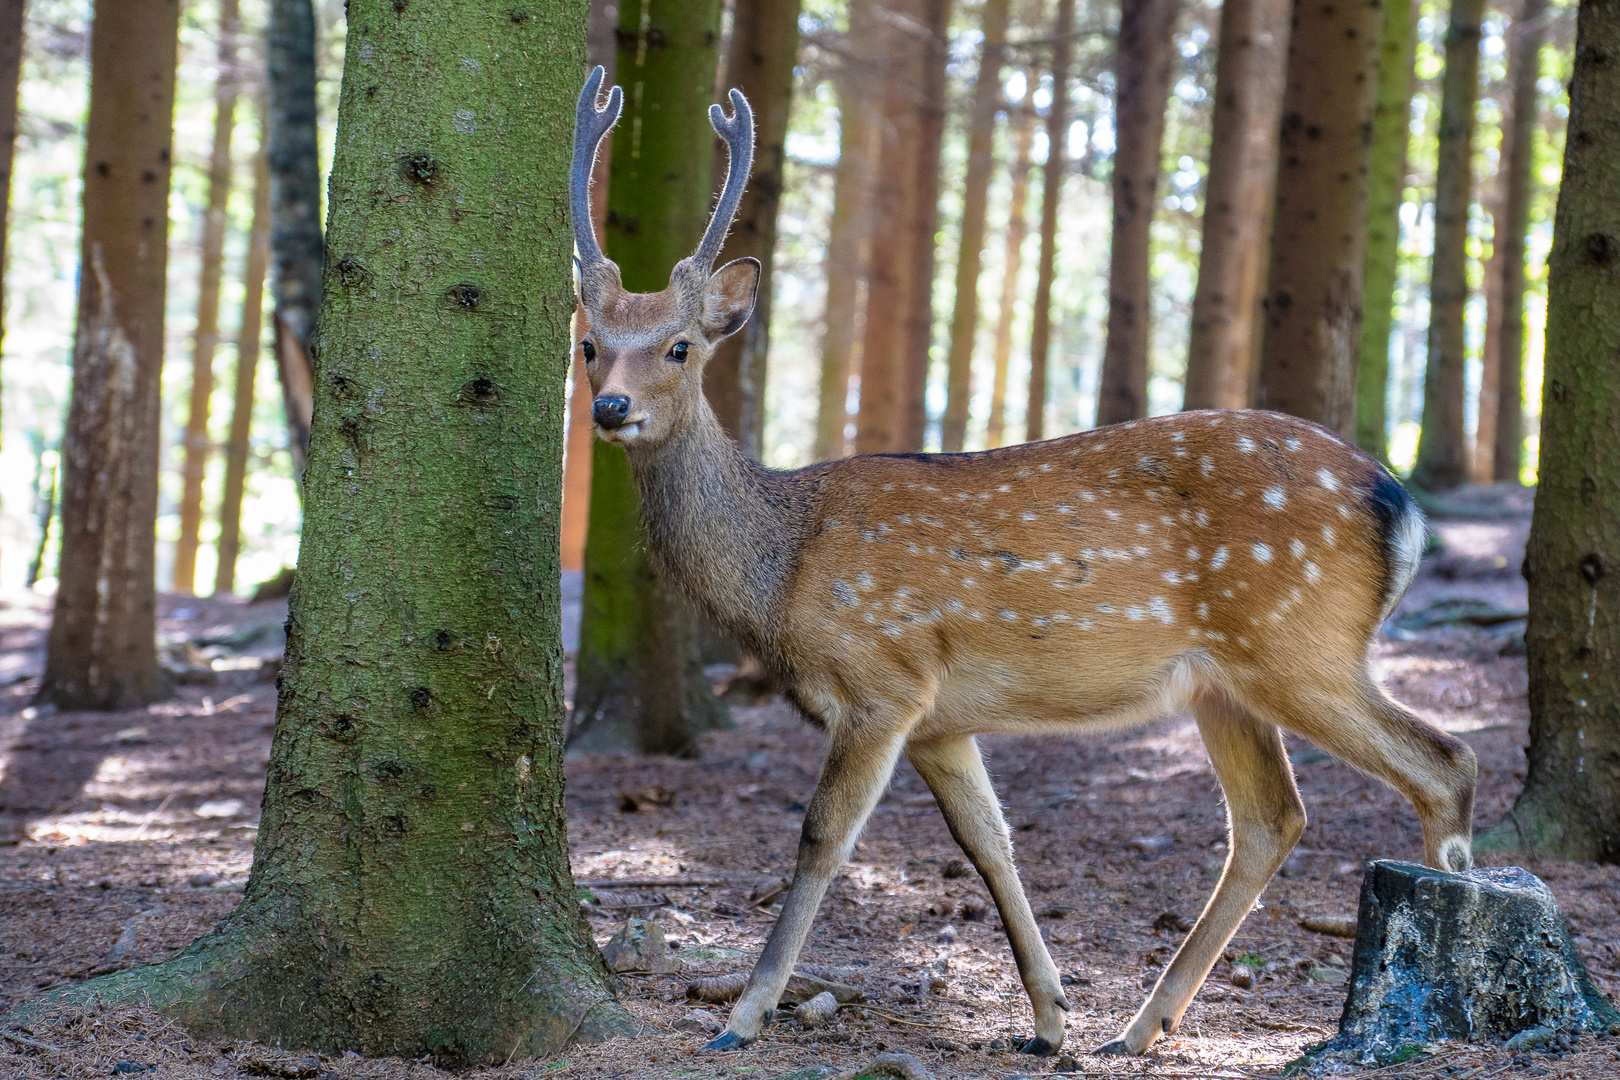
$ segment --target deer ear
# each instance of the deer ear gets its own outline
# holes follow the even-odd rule
[[[759,280],[762,272],[761,262],[752,257],[743,257],[728,263],[710,276],[703,289],[701,321],[703,326],[717,341],[734,333],[746,323],[754,307]]]

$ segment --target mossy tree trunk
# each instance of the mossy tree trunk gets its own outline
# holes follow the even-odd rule
[[[1583,0],[1579,7],[1567,138],[1549,267],[1547,335],[1539,475],[1526,561],[1529,590],[1528,646],[1530,723],[1527,780],[1507,823],[1484,839],[1494,846],[1519,847],[1562,860],[1620,862],[1620,362],[1620,154],[1620,7],[1611,0]]]
[[[589,526],[585,552],[583,612],[570,749],[695,756],[698,734],[729,723],[728,714],[702,674],[698,614],[683,597],[657,580],[640,517],[639,495],[623,449],[597,439],[592,456]],[[650,0],[646,7],[621,2],[616,78],[625,89],[625,109],[617,128],[610,169],[605,252],[620,267],[624,288],[637,293],[664,289],[674,264],[697,249],[712,201],[713,134],[707,119],[718,52],[720,0]]]
[[[1075,7],[1074,0],[1058,0],[1052,29],[1051,100],[1047,118],[1047,145],[1043,176],[1038,274],[1032,314],[1030,364],[1025,421],[1025,441],[1033,442],[1044,438],[1047,368],[1051,337],[1051,295],[1054,282],[1058,223],[1069,123],[1069,78],[1072,65]]]
[[[64,430],[59,586],[49,635],[40,697],[64,708],[117,709],[147,704],[164,692],[156,660],[154,556],[159,464],[159,422],[172,124],[179,13],[178,0],[101,0],[95,10],[91,43],[91,84],[85,148],[80,286],[70,407]]]
[[[352,0],[331,194],[330,237],[303,536],[264,805],[252,872],[239,908],[174,960],[77,986],[65,998],[146,1001],[196,1030],[299,1047],[432,1059],[445,1068],[503,1062],[602,1034],[624,1019],[577,907],[568,864],[563,794],[557,533],[564,376],[572,302],[566,178],[584,35],[583,4],[515,18],[510,3],[396,6],[387,0]]]
[[[1405,188],[1415,70],[1418,6],[1413,0],[1384,0],[1378,64],[1378,87],[1369,161],[1366,250],[1363,265],[1363,306],[1356,388],[1356,444],[1381,460],[1387,460],[1387,409],[1390,340],[1394,318],[1394,301],[1399,262],[1400,212]]]
[[[1467,239],[1473,192],[1473,149],[1484,0],[1452,0],[1449,26],[1446,34],[1434,207],[1434,241],[1430,287],[1430,312],[1421,435],[1412,480],[1419,487],[1441,491],[1467,482],[1469,472],[1468,449],[1464,418],[1466,351],[1466,306],[1469,296]]]

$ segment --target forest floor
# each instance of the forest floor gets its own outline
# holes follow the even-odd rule
[[[743,1054],[702,1054],[702,1018],[684,992],[693,977],[747,971],[774,919],[773,883],[790,874],[803,812],[819,771],[822,738],[779,702],[734,709],[737,729],[708,736],[701,761],[596,757],[569,762],[567,799],[576,878],[665,878],[660,888],[592,888],[588,922],[601,944],[634,912],[659,921],[685,965],[680,975],[625,977],[621,999],[643,1026],[637,1035],[471,1076],[774,1078],[815,1065],[854,1070],[885,1050],[913,1054],[936,1077],[1049,1075],[1055,1061],[1020,1056],[1009,1048],[1030,1033],[1030,1011],[998,921],[976,877],[957,877],[959,854],[921,780],[904,765],[820,912],[804,961],[833,967],[867,996],[820,1031],[779,1023]],[[1079,1052],[1114,1035],[1132,1014],[1216,882],[1226,842],[1221,796],[1192,722],[1184,717],[1093,737],[983,740],[1015,837],[1021,872],[1072,1003],[1067,1046],[1086,1075],[1230,1080],[1280,1074],[1285,1063],[1336,1030],[1351,942],[1302,928],[1305,916],[1353,917],[1365,860],[1421,857],[1418,820],[1402,798],[1300,742],[1289,746],[1312,823],[1173,1035],[1140,1060],[1092,1059]],[[0,1003],[3,1008],[70,981],[165,957],[203,932],[235,905],[249,869],[273,719],[282,605],[163,599],[160,624],[172,663],[201,682],[148,709],[109,715],[32,710],[49,603],[9,596],[0,612],[0,815]],[[1519,568],[1528,524],[1528,495],[1486,490],[1460,500],[1434,523],[1441,539],[1373,657],[1390,691],[1426,718],[1469,742],[1481,759],[1476,829],[1501,822],[1522,782],[1527,719],[1521,621],[1502,621],[1526,604]],[[31,1026],[22,1043],[0,1032],[0,1077],[101,1077],[148,1067],[157,1076],[440,1077],[431,1062],[311,1056],[252,1044],[197,1040],[149,1011],[109,1009]],[[1613,998],[1620,990],[1620,868],[1485,854],[1483,864],[1522,863],[1552,886],[1596,982]],[[1362,1074],[1381,1078],[1620,1077],[1620,1040],[1603,1037],[1561,1053],[1509,1053],[1499,1045],[1443,1044],[1426,1057]],[[1234,958],[1263,965],[1252,988],[1231,985]],[[728,884],[680,885],[694,877]]]

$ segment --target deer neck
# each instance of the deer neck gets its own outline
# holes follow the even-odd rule
[[[707,402],[700,399],[691,421],[661,446],[629,454],[641,498],[641,510],[652,552],[668,576],[724,628],[757,654],[769,650],[785,588],[806,539],[809,495],[791,474],[772,471],[748,459],[723,429]]]

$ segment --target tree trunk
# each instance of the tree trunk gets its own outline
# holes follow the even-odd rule
[[[177,0],[101,0],[95,11],[91,45],[91,85],[86,137],[80,286],[70,406],[63,437],[62,540],[57,594],[40,697],[64,708],[121,709],[152,702],[164,691],[156,662],[154,556],[159,464],[159,425],[171,139],[179,9]]]
[[[282,386],[295,475],[302,476],[308,451],[314,388],[311,343],[320,302],[323,253],[316,97],[315,23],[312,0],[269,0],[268,75],[270,110],[269,156],[272,177],[275,353]],[[420,155],[408,152],[401,169],[426,168],[414,165]]]
[[[1586,0],[1579,5],[1567,137],[1549,269],[1546,358],[1541,420],[1539,477],[1526,561],[1529,590],[1528,646],[1530,723],[1527,778],[1507,823],[1488,839],[1562,860],[1620,863],[1620,364],[1620,176],[1620,63],[1620,5]]]
[[[982,21],[983,45],[973,93],[960,239],[955,279],[955,293],[947,367],[947,394],[941,429],[941,450],[955,453],[963,450],[972,390],[972,360],[979,322],[979,286],[989,188],[993,165],[992,149],[996,115],[1001,102],[1001,71],[1005,62],[1010,0],[985,0]]]
[[[821,376],[815,459],[830,460],[847,454],[848,392],[859,335],[860,291],[872,227],[874,168],[878,154],[880,131],[870,108],[874,87],[863,52],[870,47],[874,28],[868,1],[852,0],[847,48],[853,54],[835,78],[840,118],[840,155],[834,182],[834,202],[829,228],[826,276],[826,304],[821,351]]]
[[[1009,204],[1002,283],[994,342],[992,388],[986,444],[990,449],[1005,443],[1005,404],[1011,353],[1012,332],[1022,259],[1022,249],[1027,233],[1027,208],[1035,116],[1029,100],[1037,81],[1035,70],[1026,71],[1027,90],[1024,103],[1010,115],[1014,145],[1012,159],[1009,165]]]
[[[4,311],[6,294],[4,284],[12,165],[15,147],[26,0],[0,0],[0,347],[4,344]]]
[[[1369,139],[1377,102],[1379,49],[1382,8],[1377,4],[1321,5],[1296,0],[1280,135],[1278,168],[1257,404],[1321,423],[1349,437],[1353,433],[1364,263],[1366,249]]]
[[[1278,121],[1280,117],[1292,4],[1287,0],[1227,0],[1222,6],[1216,64],[1215,103],[1198,275],[1192,311],[1184,399],[1184,409],[1238,409],[1249,407],[1258,332],[1257,322],[1276,174]]]
[[[1500,228],[1503,223],[1500,162],[1490,195],[1481,194],[1481,200],[1493,223],[1493,240],[1490,254],[1482,266],[1482,290],[1485,306],[1481,377],[1476,403],[1476,427],[1469,454],[1469,482],[1487,484],[1492,481],[1496,421],[1497,417],[1499,373],[1491,358],[1499,356],[1502,315],[1501,268],[1502,257]],[[1504,123],[1512,123],[1506,110],[1511,107],[1505,101],[1502,105]]]
[[[1534,133],[1539,112],[1537,84],[1547,11],[1546,0],[1524,0],[1518,24],[1510,30],[1509,70],[1512,83],[1511,126],[1505,134],[1503,211],[1498,235],[1501,258],[1501,309],[1503,313],[1496,355],[1487,354],[1485,362],[1496,366],[1498,373],[1498,395],[1493,454],[1493,477],[1501,481],[1519,481],[1523,457],[1523,423],[1524,303],[1526,288],[1526,243],[1530,206],[1534,193]]]
[[[1051,295],[1055,271],[1057,229],[1069,123],[1069,78],[1072,65],[1075,0],[1058,0],[1053,29],[1054,40],[1051,65],[1052,95],[1047,120],[1047,155],[1043,170],[1039,265],[1032,319],[1030,368],[1025,423],[1025,441],[1039,441],[1044,435],[1047,366],[1051,334]]]
[[[1116,143],[1113,165],[1113,220],[1110,263],[1108,328],[1098,395],[1098,424],[1109,424],[1147,416],[1151,324],[1151,226],[1161,165],[1162,143],[1175,54],[1174,33],[1181,0],[1126,0],[1122,8],[1115,65],[1116,95],[1115,117]]]
[[[937,257],[936,236],[939,224],[940,171],[947,90],[948,34],[951,0],[921,0],[920,20],[923,31],[915,43],[921,54],[921,91],[913,106],[919,112],[915,175],[906,246],[910,255],[909,284],[905,294],[902,370],[894,450],[905,452],[923,451],[927,426],[926,393],[933,338],[933,294]]]
[[[210,401],[214,385],[212,362],[219,338],[218,319],[227,225],[227,205],[233,178],[231,144],[239,88],[236,67],[236,40],[241,30],[237,0],[220,0],[218,67],[215,95],[215,121],[209,169],[208,194],[201,241],[200,275],[193,349],[192,381],[185,434],[178,539],[173,553],[172,591],[186,595],[193,594],[202,517],[202,489],[211,443],[209,428]]]
[[[262,142],[266,122],[261,113],[261,146],[254,158],[253,221],[244,276],[243,297],[238,337],[232,417],[226,449],[226,466],[220,512],[220,533],[214,590],[216,595],[227,596],[234,592],[236,563],[240,551],[242,506],[244,497],[258,361],[263,347],[263,290],[269,257],[270,207],[268,159]]]
[[[1464,415],[1465,384],[1468,226],[1473,187],[1473,143],[1484,0],[1453,0],[1446,39],[1435,192],[1434,241],[1429,295],[1431,316],[1428,335],[1421,434],[1412,480],[1419,488],[1442,490],[1464,484],[1468,478],[1468,451]]]
[[[657,580],[639,514],[639,496],[623,449],[598,439],[593,450],[581,635],[571,750],[696,755],[698,734],[729,723],[726,712],[701,672],[697,613],[680,595]],[[636,293],[662,290],[675,263],[696,249],[711,205],[713,153],[707,114],[717,51],[720,0],[650,0],[646,8],[621,2],[617,77],[625,90],[625,107],[610,168],[605,253],[620,267],[624,287]],[[647,48],[648,41],[662,41],[662,48]]]
[[[557,528],[571,243],[564,201],[584,30],[582,4],[515,20],[508,4],[394,6],[386,0],[350,0],[350,49],[331,181],[331,246],[340,261],[326,296],[303,537],[262,818],[252,871],[241,904],[211,933],[172,960],[77,986],[56,999],[148,1002],[205,1037],[250,1038],[279,1045],[433,1060],[447,1070],[532,1056],[624,1027],[608,973],[580,919],[569,869],[563,801]],[[400,148],[433,160],[433,169],[401,170]]]
[[[1381,460],[1387,460],[1387,409],[1390,338],[1393,329],[1394,299],[1399,264],[1400,212],[1405,189],[1416,54],[1418,6],[1413,0],[1385,0],[1379,49],[1377,96],[1369,161],[1366,253],[1363,262],[1363,310],[1356,381],[1356,444]]]
[[[777,212],[783,185],[785,146],[799,36],[799,0],[736,0],[725,81],[744,92],[754,111],[756,142],[752,171],[733,227],[716,265],[749,255],[759,260],[762,267],[754,310],[745,328],[720,344],[704,372],[705,393],[727,432],[756,460],[762,457],[769,326],[772,296],[772,265],[777,233]]]

